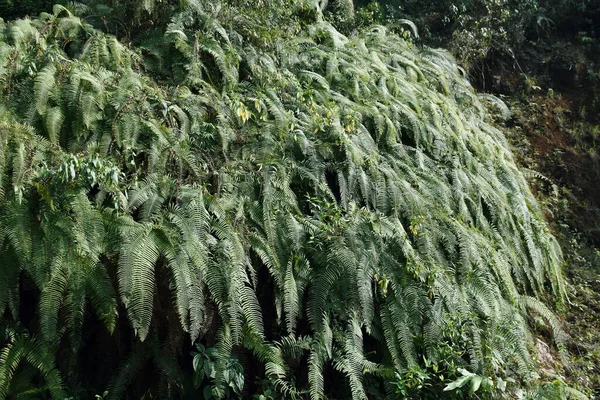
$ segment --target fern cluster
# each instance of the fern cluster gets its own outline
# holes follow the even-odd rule
[[[230,8],[208,7],[194,1],[184,1],[161,36],[135,49],[92,27],[62,6],[37,18],[0,23],[0,302],[4,336],[0,336],[0,398],[27,392],[22,381],[61,399],[65,388],[86,387],[116,399],[148,392],[174,398],[192,396],[190,349],[196,340],[216,349],[212,396],[226,395],[228,362],[235,353],[247,370],[254,368],[285,398],[394,396],[392,381],[396,373],[429,360],[441,360],[440,342],[458,351],[453,362],[483,376],[527,379],[535,376],[529,315],[543,317],[559,342],[563,337],[557,322],[541,299],[565,300],[560,251],[501,133],[489,124],[485,107],[447,52],[416,46],[378,26],[349,38],[336,31],[315,8],[316,20],[296,39],[257,48],[246,35],[235,31]],[[101,324],[115,354],[103,368],[107,380],[96,382],[75,371],[84,364],[81,353],[90,352],[91,328]],[[138,382],[148,368],[161,373],[156,382]],[[326,381],[338,373],[344,384],[334,388]]]

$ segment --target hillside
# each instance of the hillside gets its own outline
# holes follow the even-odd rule
[[[547,378],[539,351],[539,341],[547,342],[560,362],[568,364],[570,341],[554,311],[565,312],[578,294],[563,276],[564,258],[558,241],[548,225],[546,201],[535,186],[536,199],[524,174],[525,152],[516,155],[509,109],[498,97],[477,92],[449,52],[424,45],[413,22],[395,18],[396,25],[367,24],[348,2],[222,2],[149,0],[142,2],[86,2],[47,9],[45,4],[1,5],[10,17],[0,23],[0,305],[0,398],[250,398],[515,398],[585,398],[571,382]]]

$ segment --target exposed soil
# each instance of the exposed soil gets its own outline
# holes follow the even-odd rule
[[[565,272],[571,286],[571,305],[563,311],[562,318],[570,338],[567,347],[572,356],[559,371],[569,383],[593,396],[600,397],[600,295],[600,250],[600,244],[600,49],[593,49],[573,35],[569,38],[554,38],[528,44],[518,61],[514,60],[499,62],[488,68],[480,81],[479,89],[496,94],[510,106],[513,116],[504,122],[506,135],[511,143],[519,164],[527,170],[533,170],[530,181],[533,191],[544,206],[547,217],[565,253]]]

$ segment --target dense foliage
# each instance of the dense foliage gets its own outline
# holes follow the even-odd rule
[[[350,30],[376,21],[397,29],[402,27],[401,20],[406,19],[413,21],[419,29],[422,39],[430,45],[448,48],[459,60],[462,66],[467,69],[475,83],[489,91],[491,75],[501,75],[503,71],[511,70],[523,73],[527,70],[525,49],[531,44],[538,44],[545,39],[552,38],[545,45],[577,35],[588,44],[598,35],[598,24],[600,20],[600,7],[598,2],[587,0],[443,0],[436,1],[407,0],[358,0],[356,14],[339,26]],[[535,59],[538,67],[550,62]]]
[[[541,300],[566,301],[561,253],[500,131],[491,126],[484,102],[506,113],[505,106],[492,96],[478,97],[447,52],[419,46],[376,25],[347,38],[336,30],[313,3],[278,2],[267,8],[224,3],[125,1],[118,17],[94,19],[93,7],[117,15],[112,5],[80,4],[70,10],[58,5],[38,18],[7,21],[0,24],[0,311],[0,398],[86,398],[106,392],[106,398],[176,398],[260,396],[264,398],[437,398],[445,387],[447,395],[512,392],[535,381],[537,376],[531,325],[534,321],[550,329],[558,343],[563,339],[559,324]],[[266,20],[290,20],[289,29],[265,29]],[[131,18],[136,29],[121,28],[121,18]],[[159,14],[159,21],[139,16]]]

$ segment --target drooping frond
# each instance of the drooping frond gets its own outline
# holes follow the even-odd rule
[[[140,52],[93,28],[62,6],[34,21],[22,20],[0,25],[0,264],[0,309],[8,322],[20,318],[20,289],[33,296],[37,308],[29,322],[38,339],[15,334],[2,342],[1,397],[33,376],[55,397],[63,386],[52,357],[62,351],[68,356],[61,369],[76,368],[89,323],[103,325],[103,335],[119,341],[109,398],[123,398],[141,373],[155,368],[165,377],[148,389],[153,396],[182,392],[189,384],[177,367],[193,341],[215,349],[202,383],[214,397],[231,395],[234,368],[261,365],[260,373],[285,398],[351,397],[359,399],[391,393],[391,379],[427,362],[450,362],[482,376],[496,376],[500,365],[513,380],[530,376],[534,366],[529,315],[541,316],[560,343],[563,332],[544,301],[549,293],[561,302],[567,300],[559,250],[501,132],[492,126],[482,99],[507,112],[496,98],[477,96],[447,52],[416,46],[379,26],[345,37],[316,12],[316,22],[302,31],[302,39],[276,42],[268,52],[238,32],[230,9],[186,0],[162,33],[152,31]],[[346,387],[332,389],[326,380],[331,373],[344,375]],[[139,7],[153,14],[162,2],[146,1]],[[154,60],[146,70],[143,56]]]

